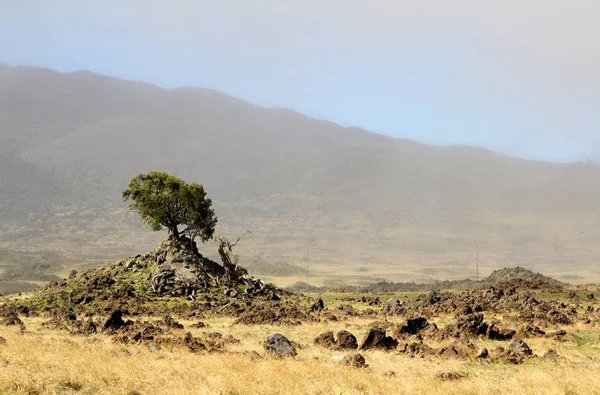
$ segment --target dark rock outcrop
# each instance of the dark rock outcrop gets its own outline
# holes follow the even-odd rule
[[[292,343],[284,336],[278,332],[267,337],[265,341],[263,346],[266,352],[274,356],[279,357],[295,357],[297,354],[296,350]]]
[[[324,333],[320,335],[314,339],[314,344],[330,349],[339,350],[353,350],[358,348],[357,340],[355,336],[351,333],[344,330],[340,330],[337,335],[337,340],[334,336],[333,331],[329,331]]]
[[[371,328],[365,337],[358,350],[383,349],[387,350],[395,348],[398,344],[398,341],[386,335],[386,330],[379,328]]]

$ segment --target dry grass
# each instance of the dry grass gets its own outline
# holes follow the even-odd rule
[[[205,320],[209,329],[196,329],[191,332],[217,331],[237,337],[242,343],[229,346],[225,353],[193,354],[181,348],[154,350],[143,345],[129,346],[114,343],[106,336],[75,337],[41,328],[42,319],[25,319],[29,331],[22,335],[16,330],[2,328],[0,334],[8,340],[0,349],[0,392],[26,394],[46,393],[117,394],[397,394],[434,394],[439,393],[476,394],[583,394],[600,393],[600,351],[597,340],[600,330],[582,332],[586,341],[581,345],[533,339],[527,341],[537,355],[541,355],[549,348],[556,348],[566,359],[561,362],[552,362],[541,358],[528,361],[522,365],[491,364],[483,362],[412,358],[391,352],[372,351],[363,353],[370,368],[360,370],[343,366],[332,360],[332,355],[339,354],[312,345],[313,338],[326,330],[348,329],[360,337],[366,332],[368,321],[359,319],[333,324],[307,324],[296,327],[234,326],[230,319]],[[278,360],[264,355],[261,342],[272,332],[280,332],[301,345],[296,359]],[[436,374],[445,371],[458,371],[466,374],[466,378],[448,382],[435,378]],[[264,358],[255,361],[244,351],[258,351]],[[490,343],[478,342],[479,346],[495,347],[500,342]],[[391,378],[385,374],[391,371],[395,373]]]

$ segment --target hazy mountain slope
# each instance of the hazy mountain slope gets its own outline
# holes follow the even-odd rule
[[[222,226],[232,231],[253,227],[253,245],[243,252],[254,259],[296,261],[309,249],[318,262],[426,264],[461,265],[472,253],[475,242],[482,244],[495,263],[507,264],[516,259],[556,265],[568,258],[572,263],[591,264],[592,256],[582,256],[596,249],[600,219],[596,209],[600,196],[600,169],[594,165],[542,163],[509,157],[475,147],[437,147],[370,133],[357,128],[343,128],[331,122],[315,120],[285,109],[268,109],[250,104],[215,91],[196,88],[168,90],[147,84],[131,82],[84,72],[66,74],[30,67],[0,67],[0,151],[20,152],[4,157],[9,176],[4,177],[1,212],[15,212],[14,207],[34,207],[47,211],[68,202],[71,210],[87,213],[88,222],[57,220],[53,231],[35,239],[43,245],[51,235],[64,244],[77,234],[77,252],[86,248],[86,235],[96,235],[93,243],[102,243],[103,251],[109,251],[109,235],[116,235],[115,245],[125,250],[136,244],[117,208],[124,207],[119,194],[130,178],[141,171],[160,170],[203,183],[216,203]],[[14,233],[16,221],[4,227]],[[35,169],[35,177],[20,169]]]
[[[35,164],[28,162],[9,152],[0,152],[0,218],[11,219],[26,218],[29,213],[42,213],[58,207],[65,207],[72,203],[70,192],[61,183],[57,178],[44,172]]]
[[[393,208],[401,216],[414,216],[415,222],[436,221],[441,217],[459,220],[469,214],[478,211],[525,213],[551,213],[555,215],[582,215],[593,209],[600,196],[600,174],[595,168],[584,165],[550,164],[524,161],[466,147],[443,149],[372,135],[368,143],[355,142],[351,132],[346,140],[338,139],[335,132],[329,133],[327,124],[318,134],[319,123],[306,126],[308,132],[272,128],[262,125],[249,128],[207,117],[178,119],[151,117],[112,117],[81,128],[72,133],[28,151],[24,156],[47,171],[76,183],[82,195],[99,203],[118,203],[119,192],[130,178],[139,172],[160,169],[204,183],[215,199],[224,202],[236,202],[246,198],[300,196],[320,198],[328,210],[362,210],[377,219],[385,209]]]

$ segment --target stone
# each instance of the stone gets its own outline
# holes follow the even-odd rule
[[[104,332],[105,331],[117,330],[119,329],[125,325],[125,323],[122,318],[122,311],[117,309],[112,312],[109,318],[105,323],[103,327]]]
[[[88,335],[95,334],[97,333],[97,329],[96,325],[93,320],[90,316],[87,321],[82,325],[82,331],[84,335]]]
[[[207,349],[206,345],[198,338],[193,336],[190,332],[187,332],[183,340],[184,345],[187,347],[190,352],[195,353],[202,351]]]
[[[398,299],[394,298],[389,298],[391,299],[386,300],[382,309],[382,313],[389,315],[402,315],[406,313],[407,311],[406,307],[405,307],[403,302]]]
[[[423,343],[415,342],[409,344],[407,343],[400,347],[398,347],[398,352],[406,354],[412,357],[419,356],[433,355],[437,352],[429,346]],[[447,348],[443,348],[437,351],[438,355],[442,355],[447,352]]]
[[[250,359],[254,361],[259,360],[262,358],[258,352],[254,350],[250,351],[244,351],[244,353],[243,354],[250,358]]]
[[[263,345],[265,350],[272,355],[279,357],[295,357],[297,354],[295,347],[292,344],[286,337],[279,333],[275,333],[267,337]]]
[[[570,318],[565,314],[556,310],[553,310],[548,313],[549,318],[550,322],[551,322],[558,325],[568,325],[572,324],[572,322]]]
[[[15,311],[12,311],[8,313],[0,323],[0,325],[7,326],[19,326],[24,327],[24,324]]]
[[[533,355],[533,353],[530,347],[522,340],[516,340],[509,344],[509,351],[518,355],[525,355],[529,356]]]
[[[416,335],[422,330],[429,326],[428,320],[423,317],[417,317],[419,318],[408,319],[403,322],[396,330],[394,333],[397,338],[405,334],[412,335]]]
[[[181,324],[175,320],[169,315],[165,315],[162,320],[161,323],[166,326],[172,328],[179,329],[183,329],[184,327],[185,326]]]
[[[379,328],[371,328],[365,337],[359,349],[359,350],[380,349],[393,349],[398,345],[398,341],[390,337],[386,336],[386,330]]]
[[[327,348],[333,349],[336,348],[336,344],[333,331],[329,331],[324,333],[323,333],[318,336],[314,339],[314,344],[317,345]]]
[[[197,328],[195,329],[204,328],[206,327],[206,325],[204,322],[200,321],[199,321],[196,323],[191,325],[191,328]]]
[[[488,358],[489,354],[487,348],[481,348],[478,352],[476,357],[480,359],[484,359]]]
[[[341,350],[354,350],[358,348],[358,343],[356,337],[352,333],[342,330],[337,333],[336,349]]]
[[[436,375],[436,379],[437,378],[444,381],[453,381],[461,379],[466,377],[466,374],[461,372],[441,372]]]
[[[354,367],[357,368],[367,368],[368,366],[364,357],[360,354],[354,354],[352,355],[346,356],[342,361],[342,363],[348,366]]]
[[[324,301],[320,298],[311,306],[310,310],[313,312],[317,312],[322,310],[325,308]]]
[[[547,359],[555,361],[562,359],[555,349],[550,349],[544,354],[544,358]]]

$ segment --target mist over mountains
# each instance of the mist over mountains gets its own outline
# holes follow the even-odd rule
[[[196,88],[164,89],[148,84],[121,80],[84,71],[66,74],[40,68],[0,66],[0,224],[0,238],[14,248],[36,241],[44,249],[49,234],[31,234],[32,216],[60,222],[85,212],[85,222],[70,221],[67,231],[58,231],[53,235],[65,243],[77,232],[80,248],[99,234],[127,232],[119,221],[111,224],[111,218],[122,218],[124,205],[119,194],[134,174],[153,170],[166,171],[189,181],[201,182],[214,202],[223,228],[235,231],[250,227],[255,235],[245,253],[248,258],[300,263],[308,251],[315,262],[366,266],[381,264],[401,267],[418,276],[457,276],[471,258],[475,244],[481,244],[488,255],[489,269],[517,260],[514,264],[548,265],[564,271],[593,267],[600,233],[597,205],[600,200],[600,168],[590,163],[552,163],[517,159],[473,146],[431,146],[312,119],[289,110],[256,106],[212,90]],[[118,247],[132,252],[137,244],[133,236]],[[423,273],[420,266],[443,268]]]

